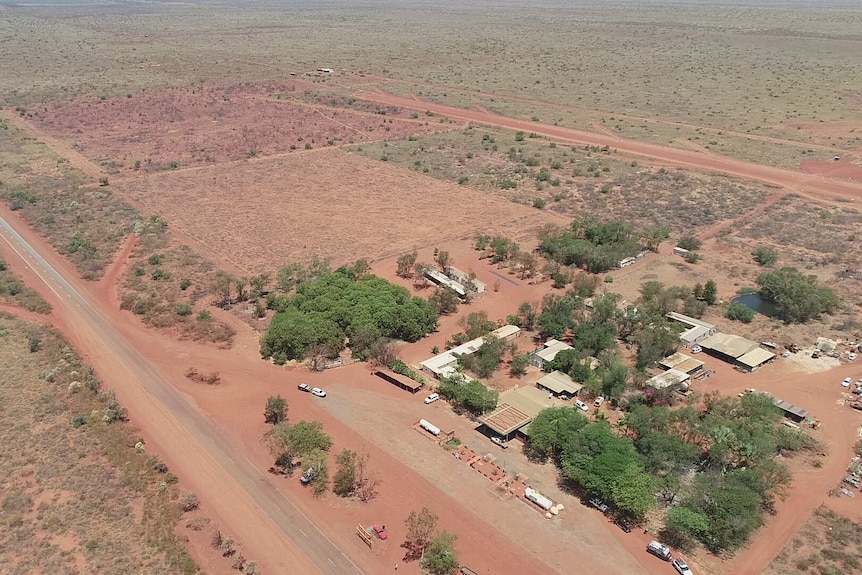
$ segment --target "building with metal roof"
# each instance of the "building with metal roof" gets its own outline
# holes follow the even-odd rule
[[[501,393],[498,400],[498,407],[491,413],[480,418],[481,423],[489,429],[502,437],[507,438],[531,422],[542,410],[552,407],[561,407],[567,404],[552,397],[535,387],[521,387]]]
[[[559,371],[554,371],[544,375],[536,382],[538,388],[547,391],[556,395],[560,395],[565,394],[571,396],[575,396],[579,394],[585,385],[576,382],[568,375]]]
[[[551,339],[544,343],[542,347],[531,353],[531,364],[541,369],[545,369],[548,364],[553,361],[558,353],[562,351],[574,349],[572,346],[564,342],[559,341],[555,339]]]
[[[690,378],[690,374],[674,369],[670,369],[660,374],[655,376],[647,381],[647,385],[656,389],[664,389],[676,385],[682,384],[688,381]]]
[[[475,353],[484,343],[484,337],[480,337],[453,348],[426,360],[421,363],[421,370],[435,378],[439,379],[450,375],[455,374],[459,356]],[[491,332],[489,335],[493,335],[505,341],[510,341],[520,335],[521,331],[519,327],[512,325],[505,325]]]
[[[753,371],[772,360],[777,356],[775,354],[760,347],[758,347],[739,357],[736,360],[741,367],[750,371]]]
[[[659,365],[666,370],[673,369],[691,374],[703,368],[704,362],[693,358],[685,354],[677,352],[665,358],[659,362]]]
[[[713,352],[717,355],[722,356],[731,362],[753,350],[759,348],[759,344],[751,340],[735,335],[718,332],[699,343],[703,349]]]
[[[688,316],[674,312],[669,312],[665,316],[671,320],[681,324],[687,328],[679,337],[681,344],[685,347],[690,347],[702,341],[716,333],[716,326]]]

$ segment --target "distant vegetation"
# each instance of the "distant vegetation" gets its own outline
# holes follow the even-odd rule
[[[45,314],[50,313],[51,307],[47,302],[32,289],[24,285],[22,281],[8,268],[6,262],[0,259],[0,299],[5,300],[33,312]]]
[[[382,338],[391,338],[415,342],[437,328],[437,314],[433,306],[424,299],[412,296],[406,289],[373,275],[357,275],[346,267],[332,272],[325,273],[313,281],[299,284],[295,294],[272,297],[267,301],[270,308],[277,310],[268,330],[261,340],[261,355],[278,363],[304,358],[310,353],[334,357],[343,349],[348,338],[353,353],[368,354],[373,344]]]

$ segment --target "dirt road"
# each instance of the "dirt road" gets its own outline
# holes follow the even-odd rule
[[[862,199],[862,183],[807,174],[710,155],[695,151],[682,150],[605,135],[502,116],[491,113],[436,104],[417,99],[399,97],[383,92],[355,92],[354,97],[382,104],[420,111],[428,111],[450,118],[535,134],[565,143],[582,145],[607,146],[620,152],[648,158],[665,165],[689,168],[707,172],[717,172],[784,187],[792,191],[829,200],[839,197],[854,200]]]
[[[146,419],[148,438],[161,447],[173,445],[172,453],[182,453],[182,463],[176,458],[167,461],[208,501],[225,501],[224,508],[210,510],[225,533],[241,535],[247,556],[254,559],[269,573],[300,572],[304,574],[361,575],[362,571],[316,528],[284,495],[274,488],[263,473],[244,456],[232,438],[192,406],[100,313],[87,295],[77,290],[4,219],[0,216],[0,232],[7,257],[11,253],[29,268],[26,279],[32,283],[34,274],[54,295],[52,303],[67,314],[66,334],[90,353],[102,368],[115,376],[111,383],[123,392],[123,397],[133,400],[137,416]]]

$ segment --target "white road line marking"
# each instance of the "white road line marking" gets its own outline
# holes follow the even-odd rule
[[[328,561],[334,566],[336,566],[335,562],[333,562],[331,558],[327,558]]]
[[[298,530],[301,534],[307,538],[309,536],[300,528],[298,528]]]

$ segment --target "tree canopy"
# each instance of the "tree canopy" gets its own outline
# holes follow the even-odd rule
[[[784,267],[774,271],[761,273],[757,278],[756,282],[760,288],[759,293],[763,299],[774,304],[777,310],[778,317],[789,323],[803,323],[816,318],[823,314],[831,314],[838,305],[838,298],[831,289],[819,285],[815,275],[805,275],[793,267]]]
[[[421,298],[411,296],[406,289],[373,275],[357,276],[345,267],[333,272],[326,273],[314,280],[299,284],[294,295],[274,298],[268,303],[277,311],[266,334],[261,338],[261,355],[265,358],[273,358],[278,362],[302,358],[308,349],[315,345],[324,345],[329,355],[337,355],[350,337],[352,347],[357,342],[370,347],[374,335],[414,342],[436,329],[437,315],[433,306]]]

